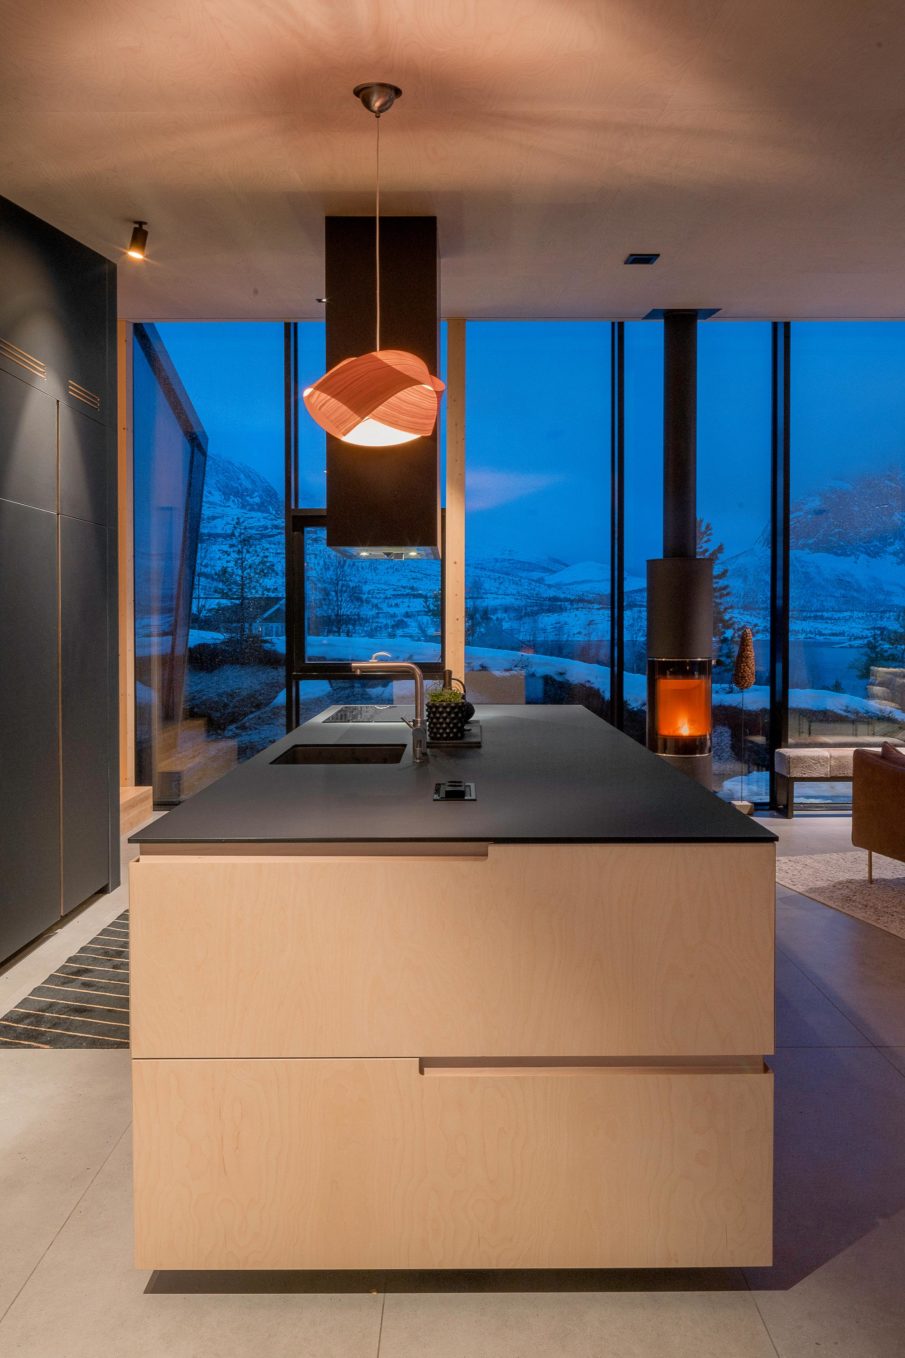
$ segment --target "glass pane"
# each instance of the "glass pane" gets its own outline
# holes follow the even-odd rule
[[[469,695],[479,701],[580,703],[605,714],[609,695],[610,324],[598,322],[469,322],[467,327],[466,620],[466,662]]]
[[[326,433],[308,414],[301,400],[301,392],[325,373],[326,322],[298,322],[298,375],[299,397],[298,425],[299,463],[299,507],[312,508],[324,508],[326,501]]]
[[[770,323],[703,322],[698,329],[698,554],[711,556],[714,566],[713,787],[728,798],[765,803],[769,800],[768,752],[771,546],[770,541],[772,436],[772,328]],[[756,664],[755,684],[744,692],[732,682],[742,627],[752,629]]]
[[[285,666],[283,325],[181,323],[136,327],[134,390],[136,593],[136,667],[140,777],[154,785],[156,801],[166,804],[182,800],[285,733]]]
[[[905,324],[892,322],[807,322],[792,326],[790,709],[790,741],[801,743],[824,741],[841,744],[905,733],[905,332]],[[800,785],[800,799],[850,800],[850,783]]]
[[[399,732],[404,739],[409,740],[408,730],[401,723],[401,715],[394,710],[400,706],[406,709],[405,715],[414,715],[414,685],[408,681],[400,681],[381,678],[376,680],[350,676],[336,679],[305,679],[298,682],[300,722],[304,722],[333,707],[340,709],[351,706],[367,709],[363,714],[360,710],[352,716],[365,716],[374,721],[399,723]],[[350,715],[339,711],[333,718],[339,720]]]
[[[647,617],[646,594],[646,564],[649,559],[662,557],[663,485],[663,323],[658,321],[627,322],[624,329],[625,367],[624,387],[625,501],[625,601],[624,624],[625,629],[624,730],[643,744],[646,738],[647,681],[646,677]]]
[[[305,604],[306,634],[305,657],[308,663],[343,662],[370,658],[377,651],[387,651],[392,659],[439,663],[441,659],[441,563],[437,560],[388,560],[372,557],[364,550],[357,558],[342,554],[327,547],[325,528],[307,528],[305,539]]]

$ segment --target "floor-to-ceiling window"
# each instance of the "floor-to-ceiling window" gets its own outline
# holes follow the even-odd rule
[[[153,778],[159,801],[176,800],[283,732],[286,619],[284,568],[285,398],[282,324],[181,324],[136,327],[134,370],[137,726],[140,776]],[[466,659],[476,700],[581,703],[607,716],[610,691],[611,325],[607,322],[469,322],[467,326]],[[905,326],[897,323],[817,322],[792,326],[790,691],[789,740],[873,738],[905,731]],[[723,796],[763,800],[770,752],[767,660],[770,636],[771,327],[768,323],[711,321],[698,330],[698,456],[699,550],[714,556],[716,586],[714,706],[714,784]],[[306,657],[316,665],[342,665],[380,650],[436,666],[441,658],[442,572],[436,561],[360,561],[328,550],[322,524],[306,533]],[[646,560],[662,553],[663,324],[643,320],[624,325],[624,506],[624,729],[645,738]],[[325,436],[300,409],[296,505],[317,510],[325,504]],[[302,680],[299,711],[303,718],[336,701],[404,699],[408,691],[323,675]],[[297,325],[299,390],[324,369],[324,323]],[[757,672],[754,686],[743,693],[732,683],[732,664],[744,625],[754,632]],[[848,799],[851,788],[812,786],[802,796]]]
[[[285,650],[283,326],[269,323],[176,323],[136,327],[134,350],[134,497],[136,564],[135,625],[139,778],[153,784],[158,803],[178,802],[278,737],[285,729]]]
[[[610,324],[602,322],[479,322],[467,323],[466,460],[466,662],[470,693],[479,701],[581,703],[598,712],[606,712],[610,681],[609,568],[610,461]]]
[[[715,789],[728,798],[766,802],[769,795],[769,668],[771,609],[770,584],[772,416],[772,325],[768,322],[724,322],[712,320],[698,326],[698,402],[697,431],[698,505],[698,552],[713,559],[714,583],[713,767]],[[741,691],[733,681],[734,662],[744,626],[752,630],[757,674],[753,687]]]
[[[890,322],[801,322],[791,326],[790,646],[789,739],[794,742],[829,740],[843,744],[855,737],[880,738],[905,731],[905,324]],[[802,785],[800,796],[848,800],[849,785]]]

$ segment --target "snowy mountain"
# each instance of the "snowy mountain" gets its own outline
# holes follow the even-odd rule
[[[609,592],[610,584],[610,567],[594,561],[585,561],[564,568],[547,576],[545,583],[552,587],[561,587],[575,589],[582,593]]]
[[[890,612],[905,606],[905,562],[890,550],[879,554],[858,553],[855,543],[850,543],[848,552],[817,551],[793,547],[790,556],[790,581],[794,612],[802,614],[839,613],[875,614]],[[759,545],[727,559],[728,580],[735,612],[766,611],[769,607],[770,575],[769,548]]]
[[[791,516],[791,543],[795,550],[822,554],[876,558],[890,556],[905,564],[905,471],[896,466],[882,472],[864,473],[848,482],[835,482],[822,489],[819,493],[794,505]]]
[[[206,513],[215,512],[247,515],[256,514],[264,516],[270,522],[282,523],[283,515],[282,497],[273,485],[251,467],[209,453],[207,457],[204,488],[204,509]]]
[[[793,505],[790,517],[791,540],[790,577],[794,631],[802,635],[846,637],[860,643],[871,628],[890,621],[905,605],[905,474],[897,468],[880,473],[864,473],[848,483],[836,482]],[[734,611],[740,615],[767,614],[769,607],[770,575],[770,550],[768,534],[752,547],[725,560]]]
[[[282,498],[273,485],[251,467],[208,453],[206,466],[193,597],[195,614],[203,614],[223,601],[223,572],[230,568],[234,554],[234,532],[238,528],[259,548],[264,559],[264,569],[256,575],[254,594],[280,596],[284,593],[284,515]]]
[[[794,606],[793,633],[816,642],[823,638],[860,645],[875,626],[888,624],[905,603],[905,474],[894,471],[857,477],[848,485],[833,485],[794,506],[791,575]],[[474,644],[492,647],[526,645],[540,652],[554,643],[568,655],[608,636],[610,591],[609,561],[587,560],[570,563],[559,558],[506,552],[468,561],[469,639]],[[423,562],[350,562],[343,567],[314,534],[310,554],[312,623],[326,635],[378,630],[412,638],[437,638],[439,570]],[[223,603],[224,575],[235,549],[235,526],[252,536],[269,563],[253,594],[284,596],[283,506],[280,492],[251,467],[209,454],[203,504],[195,592],[195,613],[201,616]],[[733,616],[751,622],[760,635],[769,623],[770,545],[763,540],[725,560]],[[631,576],[625,581],[628,637],[643,642],[645,579]]]

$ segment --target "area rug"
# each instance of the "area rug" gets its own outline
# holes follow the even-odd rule
[[[874,854],[873,862],[874,883],[867,882],[867,853],[863,849],[843,852],[814,855],[785,855],[777,858],[776,876],[779,883],[803,895],[905,939],[905,863]]]
[[[74,954],[0,1019],[0,1046],[30,1048],[129,1048],[129,986],[128,913],[124,912]]]

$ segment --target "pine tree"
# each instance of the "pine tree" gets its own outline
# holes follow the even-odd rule
[[[732,611],[728,566],[720,564],[724,553],[724,544],[713,545],[713,531],[712,524],[698,517],[697,522],[697,553],[699,557],[709,559],[713,564],[713,621],[714,655],[716,662],[728,665],[732,657],[732,639],[737,627]]]
[[[864,649],[856,672],[859,678],[866,679],[871,678],[871,670],[876,667],[901,666],[905,657],[905,609],[900,613],[898,624],[892,627],[877,626],[873,628],[864,644]]]
[[[244,648],[251,635],[251,627],[259,609],[272,575],[272,563],[266,546],[261,543],[260,535],[237,518],[234,523],[228,537],[229,556],[216,573],[215,584],[220,594],[234,604],[233,622],[228,626]]]

